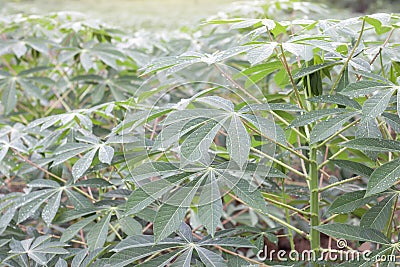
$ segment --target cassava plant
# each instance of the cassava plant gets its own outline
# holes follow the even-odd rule
[[[0,171],[2,178],[0,209],[0,263],[5,266],[268,266],[287,264],[295,266],[394,266],[399,248],[398,182],[400,178],[399,104],[400,48],[399,36],[400,16],[396,14],[376,14],[341,20],[331,19],[309,20],[308,14],[323,13],[323,7],[306,2],[271,1],[264,3],[248,3],[225,14],[223,18],[214,17],[189,33],[186,29],[165,35],[142,32],[129,33],[67,13],[39,16],[16,15],[0,20],[0,84],[2,99],[2,114],[0,128]],[[361,245],[371,252],[354,258]],[[352,259],[336,257],[347,252],[353,253]],[[271,247],[287,254],[269,253]]]

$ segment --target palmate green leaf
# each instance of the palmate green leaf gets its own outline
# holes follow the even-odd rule
[[[137,265],[135,266],[141,267],[145,267],[164,266],[176,266],[174,265],[167,265],[182,251],[176,251],[168,253],[167,253],[152,259],[144,261],[144,262]],[[184,266],[188,266],[190,267],[190,265],[184,265],[184,263],[180,264],[182,265],[177,265],[181,267]],[[189,264],[192,256],[190,253]],[[183,254],[184,254],[188,251],[190,251],[190,249],[184,252]],[[182,257],[180,256],[179,255],[178,260]]]
[[[363,105],[362,112],[363,119],[367,119],[374,118],[382,114],[388,105],[390,100],[393,93],[393,90],[379,90],[378,92],[371,97],[366,100]]]
[[[350,84],[349,77],[349,70],[348,66],[346,66],[337,86],[335,89],[336,89],[336,92],[340,92]]]
[[[389,112],[384,112],[382,115],[387,123],[388,124],[397,132],[400,132],[400,118],[397,114],[387,113]]]
[[[154,119],[162,116],[172,111],[174,109],[170,108],[152,108],[151,110],[147,110],[135,112],[132,116],[128,117],[122,121],[122,122],[112,129],[112,133],[114,134],[121,133],[123,134],[131,131],[137,127],[142,125],[147,122],[154,120]]]
[[[206,123],[208,119],[206,118],[197,118],[191,119],[189,116],[189,119],[184,121],[180,121],[170,124],[163,129],[160,134],[158,134],[153,145],[153,150],[165,150],[174,144],[178,143],[179,139],[183,136],[200,126],[204,123]]]
[[[397,104],[396,109],[397,107],[397,114],[400,114],[400,90],[397,90],[396,96]]]
[[[338,94],[335,94],[331,95],[322,95],[307,99],[308,101],[316,103],[329,103],[346,106],[346,107],[350,107],[358,110],[362,108],[360,104],[356,101],[352,99],[345,95]]]
[[[393,87],[393,85],[381,83],[382,82],[370,81],[358,81],[360,82],[352,83],[350,84],[341,91],[340,90],[340,94],[346,95],[350,97],[351,98],[355,98],[373,93],[376,91],[381,90],[388,89]]]
[[[351,171],[358,175],[368,178],[369,178],[373,171],[373,169],[361,163],[356,162],[347,160],[333,160],[333,162],[341,168],[343,168]]]
[[[310,143],[313,144],[326,139],[340,130],[345,123],[351,118],[357,114],[352,112],[350,113],[349,113],[338,115],[325,121],[323,121],[317,124],[312,130],[310,137]]]
[[[298,127],[307,125],[325,117],[335,114],[346,112],[344,109],[325,109],[321,110],[314,110],[301,115],[297,117],[292,121],[288,127]]]
[[[99,222],[95,224],[88,233],[87,237],[87,241],[89,249],[92,251],[96,249],[102,248],[107,238],[109,225],[112,214],[111,211],[110,213],[102,218]]]
[[[244,179],[240,179],[236,184],[233,184],[233,182],[238,179],[232,178],[234,179],[228,179],[231,178],[227,175],[224,176],[226,176],[225,183],[229,186],[227,187],[233,188],[233,191],[237,196],[239,198],[252,208],[267,213],[267,209],[266,204],[262,195],[258,189],[256,189],[252,186],[245,180]]]
[[[391,140],[376,138],[357,138],[341,144],[341,146],[347,147],[352,149],[361,150],[371,151],[382,152],[400,152],[400,143],[399,141]]]
[[[316,72],[325,68],[330,67],[341,63],[335,61],[333,62],[327,62],[320,64],[310,66],[305,68],[301,68],[299,71],[294,74],[293,73],[293,78],[296,79],[301,78]]]
[[[41,266],[46,266],[49,260],[48,256],[50,255],[54,256],[55,255],[66,254],[70,253],[64,248],[65,244],[58,242],[50,242],[51,237],[46,235],[37,237],[36,239],[31,238],[19,241],[12,239],[10,245],[11,250],[8,252],[12,255],[20,255],[24,254],[35,262]]]
[[[212,23],[232,23],[232,25],[229,29],[241,29],[246,28],[257,25],[264,26],[268,28],[270,30],[274,29],[275,25],[275,21],[271,19],[254,19],[248,18],[244,19],[240,18],[241,19],[233,19],[217,20],[219,21],[213,20],[209,22]]]
[[[172,238],[167,238],[156,243],[153,235],[134,235],[136,236],[131,236],[124,239],[115,246],[116,247],[111,250],[114,252],[119,252],[124,250],[137,248],[144,247],[152,247],[155,245],[171,245],[171,247],[181,246],[183,247],[187,242]]]
[[[251,112],[258,111],[277,111],[275,110],[284,111],[291,111],[300,112],[304,110],[292,104],[286,103],[265,103],[263,104],[250,104],[246,105],[238,111],[241,113]]]
[[[185,216],[186,212],[192,201],[192,200],[204,178],[204,176],[202,178],[193,181],[184,187],[181,188],[165,201],[160,207],[157,212],[156,217],[154,223],[154,231],[155,237],[157,242],[169,236],[173,232],[178,229],[181,223]]]
[[[362,70],[363,69],[359,69],[357,70],[353,70],[354,72],[355,73],[363,77],[363,79],[368,78],[375,81],[382,82],[388,84],[393,84],[391,81],[384,77],[378,74],[375,74],[374,72]]]
[[[386,22],[386,23],[389,22],[390,18],[390,15],[388,14],[373,14],[375,15],[366,16],[365,19],[366,22],[374,27],[375,31],[378,35],[385,33],[391,30],[392,28],[391,26],[385,25],[381,25]],[[383,16],[387,17],[383,19]]]
[[[78,253],[76,255],[73,259],[71,263],[71,266],[82,267],[98,267],[102,266],[100,262],[101,261],[95,261],[99,258],[106,252],[107,252],[107,247],[105,247],[92,251],[87,250],[89,249],[84,249],[82,250]]]
[[[22,222],[26,220],[35,213],[46,200],[53,196],[53,195],[57,192],[52,189],[48,191],[42,190],[40,191],[45,191],[46,193],[36,198],[36,197],[27,202],[23,204],[18,213],[18,223]],[[29,194],[25,196],[29,197],[30,195],[33,196],[33,194]]]
[[[363,206],[370,202],[376,198],[375,196],[365,197],[364,198],[366,191],[364,190],[359,190],[361,191],[349,192],[345,193],[337,198],[335,200],[331,205],[328,210],[328,213],[333,214],[342,214],[351,212],[362,206]]]
[[[140,181],[148,178],[160,176],[170,173],[182,172],[184,170],[179,168],[179,165],[175,163],[158,161],[153,161],[155,162],[146,162],[136,167],[132,170],[131,175],[132,177],[129,176],[128,179],[134,181]]]
[[[238,115],[234,115],[230,118],[229,125],[227,128],[228,135],[227,140],[227,149],[231,159],[233,161],[238,165],[241,170],[248,160],[248,158],[250,151],[250,138],[248,134],[246,129],[240,119]]]
[[[132,218],[128,216],[121,217],[118,221],[121,227],[123,232],[127,234],[129,236],[138,235],[142,233],[142,226],[139,222]]]
[[[114,154],[114,150],[111,146],[103,145],[105,146],[100,146],[98,155],[100,162],[108,164],[111,164],[112,159],[113,159]]]
[[[245,83],[245,88],[247,88],[253,86],[262,80],[270,74],[282,68],[282,65],[280,61],[274,61],[266,63],[262,64],[259,64],[249,68],[243,70],[240,74],[243,75],[248,78]]]
[[[228,254],[226,254],[225,258],[227,259],[227,263],[228,261],[230,267],[240,267],[247,266],[251,266],[253,265],[249,265],[249,262],[237,256],[232,255]],[[262,249],[264,248],[259,248]]]
[[[180,245],[161,244],[157,244],[152,246],[146,247],[138,247],[122,250],[112,255],[108,262],[104,267],[122,267],[131,264],[137,260],[142,259],[148,256],[156,254],[160,252],[164,251],[178,247],[178,248],[182,246]]]
[[[16,211],[14,208],[9,208],[8,210],[3,213],[0,217],[0,236],[4,232],[10,223],[14,216]]]
[[[67,261],[63,260],[65,259],[59,258],[55,266],[56,267],[68,267],[68,265]]]
[[[210,234],[213,236],[219,223],[220,223],[220,219],[222,215],[223,208],[222,204],[221,197],[218,185],[214,175],[210,174],[209,178],[206,183],[203,187],[199,198],[198,209],[198,215],[200,220],[204,225]]]
[[[13,111],[17,103],[17,101],[16,80],[12,78],[11,78],[9,82],[5,84],[2,89],[2,100],[1,102],[4,108],[4,112],[6,115]]]
[[[219,62],[223,61],[240,54],[250,50],[254,48],[254,45],[244,45],[242,46],[238,46],[229,48],[226,50],[218,52],[212,57],[216,59],[215,60],[214,62]],[[206,63],[209,63],[209,60],[207,60]]]
[[[74,191],[70,189],[66,189],[65,192],[68,197],[69,200],[76,210],[84,210],[84,209],[93,207],[93,203],[87,198],[79,193]]]
[[[361,219],[360,224],[360,225],[364,227],[368,227],[376,229],[382,232],[385,228],[389,219],[390,219],[393,206],[393,204],[396,198],[396,194],[393,194],[381,201],[366,212]]]
[[[252,66],[262,62],[267,59],[274,53],[274,49],[276,48],[277,44],[276,42],[272,42],[268,44],[264,44],[248,51],[247,56],[248,56],[248,60]]]
[[[230,101],[218,96],[208,96],[204,97],[199,97],[194,100],[197,102],[198,102],[206,104],[218,109],[222,109],[229,112],[233,112],[234,110],[234,104]]]
[[[248,158],[250,147],[250,137],[240,118],[249,114],[238,114],[234,113],[234,106],[232,102],[217,96],[197,97],[194,102],[209,105],[216,109],[189,109],[175,112],[171,112],[163,122],[166,126],[157,137],[155,144],[155,149],[165,149],[175,143],[188,132],[188,134],[180,146],[181,162],[181,167],[196,162],[208,162],[209,158],[209,148],[221,127],[224,127],[227,133],[227,149],[232,161],[235,161],[239,166],[243,166]],[[182,105],[190,103],[186,101]]]
[[[141,70],[145,71],[140,75],[142,76],[169,69],[169,74],[171,74],[178,71],[190,66],[196,63],[202,62],[202,59],[201,59],[203,55],[199,53],[196,53],[191,56],[183,55],[185,56],[175,57],[166,57],[155,60],[141,69]],[[210,63],[214,63],[215,62],[210,59]],[[204,55],[204,60],[208,57]],[[173,68],[172,70],[170,69]]]
[[[69,226],[63,233],[60,240],[62,242],[66,242],[73,238],[78,232],[92,222],[97,218],[100,216],[97,214],[94,215],[90,216],[79,221]]]
[[[328,224],[315,227],[313,228],[327,235],[337,238],[341,238],[350,240],[363,241],[381,244],[385,245],[389,245],[390,241],[380,232],[378,230],[366,227],[355,226],[346,224],[332,223],[334,224]]]
[[[178,230],[177,229],[177,233],[181,239],[188,243],[192,243],[193,241],[193,235],[192,230],[190,226],[184,222],[182,222]]]
[[[156,200],[168,192],[183,181],[189,178],[193,174],[189,173],[184,173],[182,174],[174,175],[163,179],[151,182],[140,187],[131,193],[131,194],[128,198],[126,205],[127,213],[128,215],[137,213],[142,210],[148,206]]]
[[[71,263],[71,265],[76,266],[80,266],[83,262],[88,253],[88,249],[84,249],[82,250],[77,253],[76,254]]]
[[[186,138],[182,144],[180,149],[181,157],[181,168],[188,164],[200,161],[207,161],[209,148],[219,130],[220,130],[221,126],[220,122],[210,119],[207,124],[205,124],[194,131]]]
[[[103,210],[101,208],[93,206],[91,207],[86,207],[85,209],[73,210],[68,210],[64,212],[58,217],[57,218],[57,222],[60,223],[64,223],[77,219],[81,218],[84,216],[90,215]]]
[[[192,256],[193,252],[193,248],[190,248],[185,251],[175,260],[171,266],[172,267],[190,267],[191,265]]]
[[[93,148],[93,145],[84,143],[68,143],[56,149],[54,152],[56,156],[51,166],[55,166],[70,159],[71,158],[77,156],[77,155],[85,152]]]
[[[47,203],[42,212],[42,217],[46,224],[49,225],[50,225],[54,218],[59,208],[62,194],[62,190],[58,190],[60,191],[54,195],[50,198],[48,199],[48,203]]]
[[[112,184],[104,179],[98,178],[95,178],[91,179],[81,180],[75,183],[74,182],[74,186],[91,187],[108,187],[112,186]]]
[[[296,56],[297,56],[305,60],[306,61],[308,61],[312,60],[312,48],[313,47],[302,44],[291,42],[290,41],[282,43],[282,46],[284,50],[289,52]]]
[[[33,122],[29,123],[28,127],[33,129],[35,127],[41,125],[40,130],[45,130],[52,126],[57,127],[58,125],[57,131],[66,131],[65,126],[75,126],[73,127],[89,130],[91,130],[93,125],[92,121],[89,117],[90,114],[79,113],[75,111],[63,113],[61,114],[53,115],[35,120]],[[60,147],[60,150],[67,149],[68,142],[67,144]],[[55,151],[59,151],[57,148]]]
[[[216,120],[225,117],[227,113],[222,109],[199,108],[178,110],[185,107],[190,103],[189,99],[186,99],[177,104],[178,109],[168,114],[166,118],[163,122],[164,125],[168,125],[176,123],[180,123],[183,124],[199,118],[205,118],[209,119],[212,118]],[[230,105],[228,103],[224,103],[225,107],[229,108]],[[216,102],[211,100],[207,103],[211,105],[211,102]],[[232,112],[228,112],[229,115]]]
[[[60,184],[56,182],[51,180],[41,179],[37,179],[32,181],[28,184],[29,187],[36,188],[44,187],[49,188],[59,188],[60,186]]]
[[[32,80],[28,78],[18,78],[18,80],[17,81],[23,91],[25,95],[30,95],[34,97],[43,101],[46,101],[46,99],[44,98],[40,88],[34,84]]]
[[[184,247],[186,243],[181,241],[178,239],[167,238],[158,242],[157,244],[155,243],[154,236],[146,235],[136,235],[127,238],[118,243],[112,251],[116,252],[111,258],[111,262],[120,264],[117,266],[124,266],[138,259],[140,259],[157,252],[158,251],[177,248],[179,249]],[[148,264],[144,264],[144,266],[149,266],[149,264],[157,262],[167,260],[163,257],[159,259],[154,261],[149,261]],[[180,251],[178,250],[173,253],[179,253]],[[144,252],[144,255],[139,254]],[[140,253],[136,253],[137,250]]]
[[[93,149],[88,152],[73,165],[72,170],[72,175],[74,179],[74,181],[78,180],[79,178],[83,176],[83,175],[90,167],[95,155],[96,154],[98,149],[96,148],[94,149]]]
[[[370,196],[384,191],[390,188],[394,183],[400,179],[400,159],[396,159],[380,166],[372,173],[368,182],[366,196]]]
[[[356,139],[361,138],[382,138],[382,134],[378,126],[376,119],[374,118],[363,117],[360,123],[357,128],[356,133]]]
[[[375,118],[362,117],[362,119],[357,128],[355,137],[356,139],[361,138],[377,138],[382,139],[382,134]],[[367,155],[370,159],[375,160],[378,158],[379,152],[364,150],[362,150],[363,153]]]
[[[207,239],[198,243],[199,246],[218,246],[229,247],[248,248],[254,248],[255,246],[249,241],[247,239],[241,238],[228,237],[226,238],[221,238]]]
[[[207,267],[223,267],[228,266],[224,259],[219,255],[211,251],[201,247],[197,247],[197,245],[195,248],[201,260],[206,266]]]
[[[268,119],[261,116],[256,116],[252,114],[240,114],[241,117],[245,120],[250,123],[263,134],[263,138],[267,137],[270,140],[277,142],[277,143],[286,144],[286,139],[285,134],[281,127],[273,121]]]

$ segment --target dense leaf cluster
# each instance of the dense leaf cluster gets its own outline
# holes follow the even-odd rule
[[[166,35],[143,32],[127,33],[100,23],[88,21],[76,14],[62,13],[46,16],[18,15],[0,19],[0,90],[1,94],[0,169],[2,180],[0,207],[0,263],[7,266],[244,266],[260,263],[256,256],[266,242],[278,243],[278,236],[287,236],[293,250],[295,235],[308,240],[316,254],[321,250],[320,233],[334,237],[380,245],[374,256],[395,254],[399,248],[397,214],[400,142],[397,136],[400,130],[399,78],[400,74],[399,14],[377,14],[343,20],[306,18],[310,12],[324,12],[320,6],[304,2],[273,1],[266,3],[249,3],[220,18],[213,18],[200,28],[189,32],[184,30]],[[283,20],[293,13],[297,19]],[[367,262],[356,262],[361,266],[369,266]]]

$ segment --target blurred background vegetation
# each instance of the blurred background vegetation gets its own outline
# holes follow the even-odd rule
[[[46,14],[50,12],[69,11],[75,11],[83,13],[92,18],[98,19],[108,23],[126,27],[137,27],[167,29],[173,29],[177,27],[196,24],[199,20],[232,8],[232,3],[238,1],[230,0],[112,0],[114,1],[105,0],[0,0],[0,14],[26,13],[29,14]],[[323,0],[314,2],[323,3],[329,7],[329,13],[326,15],[331,18],[340,18],[347,17],[352,13],[400,12],[400,0],[339,0],[335,1]],[[243,0],[240,2],[252,2],[261,0]],[[314,14],[310,14],[311,19]]]

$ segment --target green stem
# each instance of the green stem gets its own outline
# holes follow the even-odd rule
[[[301,210],[289,205],[278,201],[270,198],[267,193],[262,193],[265,199],[265,200],[278,206],[284,207],[285,208],[296,212],[296,213],[304,215],[309,216],[309,212],[308,212]]]
[[[309,239],[309,235],[301,230],[295,227],[281,219],[269,213],[266,213],[262,211],[257,209],[252,209],[256,212],[262,215],[266,216],[284,226],[292,230],[297,233],[301,236],[305,238]],[[234,195],[230,193],[228,195],[237,201],[244,204],[248,206],[250,206],[250,205],[241,199]]]
[[[392,230],[393,220],[397,205],[398,199],[398,194],[396,194],[394,203],[391,210],[391,214],[390,219],[387,224],[385,228],[386,228],[386,236],[389,238],[387,239],[391,239],[392,234]]]
[[[319,208],[319,181],[318,172],[317,153],[317,149],[313,145],[310,149],[310,159],[311,161],[309,165],[309,176],[308,176],[310,188],[310,211],[311,215],[310,220],[311,227],[310,232],[310,238],[311,250],[318,255],[320,247],[320,232],[313,228],[320,225]]]
[[[252,130],[263,137],[277,145],[287,150],[296,155],[300,158],[308,162],[309,160],[308,158],[301,153],[296,151],[296,150],[289,147],[269,137],[257,129],[253,127],[248,122],[244,121],[241,121]]]
[[[281,166],[286,168],[296,174],[303,177],[306,177],[306,175],[299,171],[286,164],[281,161],[280,161],[269,155],[255,148],[251,147],[250,149],[254,152],[255,152],[264,157],[276,163]]]
[[[361,179],[361,176],[357,176],[355,177],[354,177],[344,180],[334,183],[333,183],[329,185],[319,189],[319,192],[322,192],[334,187],[356,180]]]
[[[293,251],[295,250],[295,246],[293,236],[293,231],[290,229],[288,229],[288,234],[291,250]],[[285,181],[286,180],[282,179],[282,197],[283,201],[285,204],[286,206],[286,202],[285,185]],[[289,212],[289,209],[287,208],[285,208],[285,214],[286,222],[289,224],[291,224]]]
[[[299,107],[306,110],[301,97],[300,94],[300,93],[293,78],[290,68],[285,55],[284,52],[283,46],[284,45],[280,44],[279,45],[281,52],[281,61],[288,75],[292,86],[296,96]]]
[[[323,167],[330,162],[330,161],[338,156],[346,150],[349,148],[346,147],[344,147],[340,149],[334,154],[318,166],[319,168],[319,169]]]

